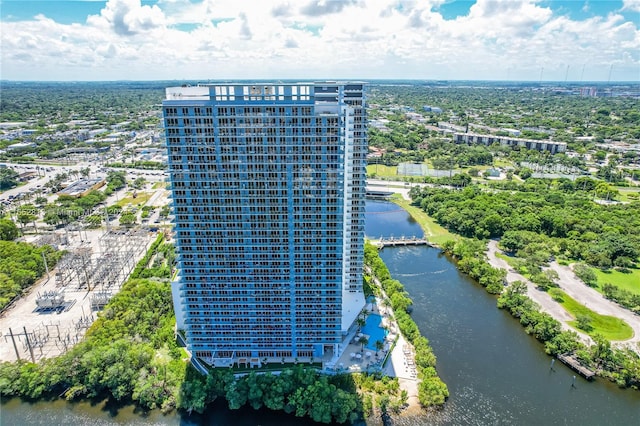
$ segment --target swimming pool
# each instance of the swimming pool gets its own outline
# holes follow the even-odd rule
[[[381,327],[382,317],[378,314],[369,314],[366,320],[365,324],[362,328],[362,333],[369,336],[369,339],[367,345],[365,345],[366,348],[375,351],[376,349],[375,342],[378,340],[384,342],[385,338],[388,333],[389,332]]]

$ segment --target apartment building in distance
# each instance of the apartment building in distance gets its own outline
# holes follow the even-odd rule
[[[455,143],[477,144],[491,145],[495,143],[502,145],[513,147],[521,147],[532,150],[543,151],[547,151],[553,154],[566,152],[567,144],[563,142],[557,142],[546,140],[538,140],[519,138],[508,136],[482,135],[481,134],[457,132],[453,134]]]
[[[179,274],[172,288],[178,326],[186,335],[187,348],[193,356],[214,366],[242,365],[299,360],[334,360],[343,349],[343,339],[365,303],[362,286],[367,147],[365,105],[365,85],[359,82],[255,83],[238,82],[167,88],[163,111],[173,201],[174,225]]]

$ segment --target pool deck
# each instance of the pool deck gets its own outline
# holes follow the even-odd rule
[[[406,389],[409,393],[410,398],[417,395],[417,374],[415,364],[415,352],[412,347],[398,331],[398,327],[395,321],[390,320],[392,313],[391,309],[383,306],[381,298],[378,298],[369,311],[370,314],[379,314],[382,318],[381,324],[390,330],[384,341],[384,349],[377,352],[365,346],[364,350],[358,340],[359,329],[352,330],[345,339],[346,346],[341,355],[335,362],[327,365],[329,369],[338,372],[376,372],[380,371],[386,375],[401,379],[401,388]],[[387,354],[392,347],[392,351],[384,367],[381,364]],[[409,382],[403,387],[402,381]],[[363,334],[368,338],[370,336]]]

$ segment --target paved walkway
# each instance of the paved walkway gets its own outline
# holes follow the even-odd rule
[[[621,342],[616,342],[619,346],[626,345],[640,353],[640,317],[632,312],[607,299],[600,293],[594,289],[587,286],[576,276],[570,266],[563,266],[554,261],[550,263],[550,268],[556,271],[559,276],[559,287],[571,297],[590,309],[600,314],[612,316],[622,319],[633,329],[634,335],[632,338]]]
[[[412,200],[409,196],[409,192],[411,188],[411,185],[405,185],[405,182],[399,181],[386,181],[382,180],[368,179],[367,181],[368,189],[370,186],[372,190],[383,189],[389,192],[397,193],[402,195],[405,200]]]
[[[631,339],[621,342],[613,342],[617,347],[627,346],[640,354],[640,318],[629,311],[606,299],[599,293],[587,286],[578,279],[570,268],[562,266],[553,261],[549,267],[557,271],[559,275],[559,287],[579,303],[600,314],[615,316],[624,320],[634,329],[634,335]],[[575,331],[585,343],[593,343],[592,339],[587,335],[570,327],[566,322],[574,320],[573,316],[569,313],[547,293],[537,289],[536,285],[517,272],[504,260],[497,257],[496,253],[500,251],[497,246],[498,242],[492,239],[488,245],[487,258],[492,267],[505,269],[508,273],[506,278],[509,283],[519,280],[527,284],[527,296],[540,305],[542,310],[548,313],[562,324],[563,329]]]
[[[412,414],[415,410],[420,408],[420,404],[418,398],[418,385],[417,372],[415,362],[415,352],[412,346],[408,344],[404,337],[400,334],[398,339],[384,370],[385,375],[398,378],[399,388],[407,391],[408,397],[408,404],[407,411],[403,414],[407,415]]]

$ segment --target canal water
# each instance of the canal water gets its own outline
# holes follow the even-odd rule
[[[624,426],[640,424],[640,391],[620,390],[602,378],[590,383],[578,377],[572,387],[574,373],[558,362],[550,369],[551,358],[544,354],[542,345],[526,334],[518,322],[495,306],[495,299],[472,280],[457,271],[453,262],[435,249],[427,247],[398,247],[382,249],[381,255],[394,277],[402,282],[414,301],[413,317],[424,335],[428,337],[438,358],[438,372],[449,388],[451,395],[443,410],[395,423],[402,425],[594,425]],[[0,425],[107,425],[116,424],[139,425],[221,425],[246,426],[253,425],[274,426],[313,425],[310,421],[265,410],[257,412],[249,408],[236,411],[228,410],[224,401],[218,401],[202,416],[163,415],[158,412],[142,413],[130,406],[118,407],[97,403],[40,402],[32,404],[13,399],[0,405]],[[367,205],[366,235],[372,238],[410,236],[422,237],[422,230],[408,214],[391,203],[369,201]]]
[[[453,261],[432,247],[395,247],[383,249],[380,254],[394,278],[402,282],[414,302],[413,318],[430,342],[438,359],[437,368],[440,376],[447,383],[451,395],[443,410],[418,418],[404,420],[399,424],[412,425],[619,425],[640,425],[640,391],[622,390],[602,378],[590,383],[579,377],[572,387],[574,373],[557,361],[551,370],[551,358],[545,354],[543,346],[525,333],[521,325],[506,312],[496,308],[496,298],[490,295],[478,284],[457,270]],[[405,211],[397,211],[395,204],[380,202],[367,202],[366,235],[372,238],[394,234],[423,236],[420,226],[411,220]]]

